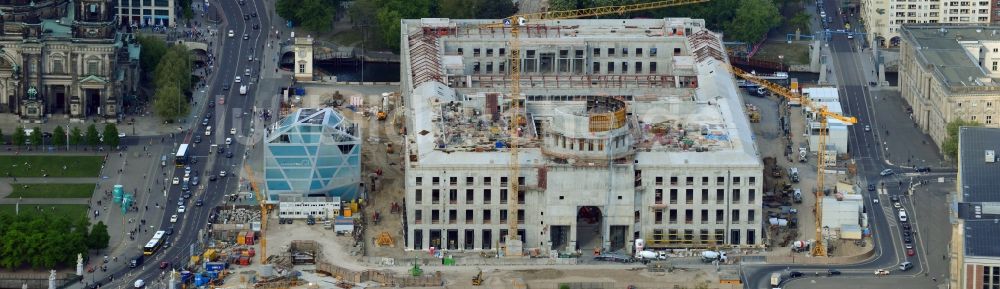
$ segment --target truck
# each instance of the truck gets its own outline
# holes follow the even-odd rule
[[[798,183],[799,181],[799,174],[797,168],[793,167],[789,169],[789,177],[793,183]]]
[[[782,274],[777,272],[771,274],[770,285],[773,286],[778,286],[781,284],[782,280]]]
[[[799,162],[807,162],[808,151],[806,147],[800,147],[799,150]]]
[[[797,252],[795,253],[801,252],[808,251],[811,245],[811,241],[795,241],[791,244],[791,248],[792,252]]]
[[[801,203],[803,202],[803,198],[801,190],[798,188],[796,188],[793,193],[792,197],[794,202],[797,203]],[[797,172],[796,175],[795,179],[797,180]]]
[[[241,85],[239,89],[240,96],[241,95],[246,95],[247,93],[248,87],[245,85]]]
[[[130,261],[129,266],[131,268],[135,268],[141,266],[144,258],[143,255],[138,255],[138,256],[134,258]]]
[[[701,253],[702,257],[702,261],[708,263],[716,261],[724,262],[728,259],[725,252],[717,251],[705,251]]]
[[[649,260],[666,260],[667,258],[666,253],[662,251],[661,252],[657,252],[650,250],[643,250],[645,251],[640,251],[637,255],[638,259]]]

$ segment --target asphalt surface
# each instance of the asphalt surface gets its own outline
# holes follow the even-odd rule
[[[859,124],[849,127],[849,150],[857,166],[857,179],[861,188],[866,188],[869,183],[875,185],[877,190],[872,192],[862,189],[876,251],[874,257],[856,264],[823,266],[817,265],[803,265],[771,264],[755,266],[744,266],[745,288],[771,288],[770,275],[774,272],[798,271],[807,274],[806,278],[816,278],[816,272],[823,276],[830,269],[840,270],[843,274],[823,279],[841,279],[874,278],[873,274],[875,269],[891,269],[895,276],[925,277],[929,270],[925,234],[911,234],[915,256],[907,257],[902,226],[890,199],[899,197],[901,206],[909,215],[908,224],[917,229],[926,228],[921,222],[930,219],[922,215],[924,210],[914,210],[914,199],[907,194],[912,183],[942,175],[948,176],[949,172],[926,174],[915,173],[913,169],[886,161],[886,153],[891,154],[887,142],[907,143],[919,140],[907,136],[922,135],[911,123],[909,119],[886,119],[878,117],[881,108],[876,106],[869,82],[876,81],[873,64],[861,54],[863,37],[859,36],[849,40],[847,33],[832,33],[830,40],[826,41],[830,50],[832,70],[836,78],[845,115],[857,117]],[[844,18],[838,16],[838,1],[825,1],[824,7],[831,20],[830,29],[835,30],[844,28]],[[904,272],[898,272],[896,266],[905,260],[914,263],[914,268]],[[788,281],[789,285],[810,288],[815,282]],[[883,169],[892,169],[896,174],[885,176],[879,175]],[[841,284],[856,287],[857,280]],[[922,280],[921,284],[933,286],[931,280]],[[899,130],[911,130],[906,133],[891,133]],[[939,231],[950,227],[938,227]],[[870,131],[865,130],[866,125],[870,126]],[[914,288],[931,288],[924,286],[918,286]],[[932,256],[942,256],[942,252]],[[858,23],[851,23],[856,28]]]
[[[153,231],[174,228],[174,233],[165,239],[172,244],[147,257],[140,268],[128,268],[126,259],[110,263],[108,271],[101,274],[103,280],[96,280],[106,288],[110,286],[130,288],[136,280],[143,279],[148,286],[155,285],[166,271],[159,268],[160,262],[169,262],[173,269],[187,263],[192,250],[197,244],[217,206],[222,204],[227,194],[237,191],[240,183],[240,175],[247,145],[255,117],[253,111],[262,61],[272,61],[271,57],[262,57],[270,26],[269,13],[264,0],[248,0],[242,5],[237,1],[213,2],[223,14],[224,22],[216,36],[221,45],[216,52],[216,72],[208,79],[207,100],[199,103],[195,109],[197,117],[189,130],[181,132],[174,138],[177,142],[190,143],[191,168],[200,179],[200,185],[191,187],[192,197],[185,199],[180,185],[168,185],[165,198],[160,194],[147,194],[145,198],[140,196],[139,203],[150,208],[162,207],[162,213],[146,214],[149,234],[142,234],[123,252],[122,257],[142,255],[140,247],[149,239]],[[168,155],[168,162],[162,173],[157,174],[163,178],[155,188],[162,188],[162,182],[168,182],[174,177],[183,178],[185,168],[173,165],[173,146],[166,146],[162,154]],[[209,153],[213,143],[233,154],[230,159],[225,154]],[[205,135],[206,127],[200,123],[209,114],[213,115],[207,124],[212,127],[212,135]],[[161,136],[132,139],[138,144],[159,140]],[[218,177],[216,181],[209,181],[209,175],[217,175],[224,170],[228,173],[226,177]],[[247,96],[239,95],[239,86],[246,84],[249,88]],[[178,213],[178,200],[187,207],[184,213]],[[176,223],[170,223],[170,217],[175,214],[179,217]],[[195,206],[197,200],[203,200],[204,206]],[[241,83],[234,83],[236,76],[243,78]],[[251,76],[246,76],[244,71],[251,68]],[[227,146],[225,138],[232,138],[232,143]],[[258,15],[245,20],[244,15],[249,16],[254,13]],[[228,30],[234,31],[234,37],[228,37]],[[94,282],[93,278],[85,278],[88,284]],[[226,83],[232,88],[226,90],[222,89]],[[202,138],[200,143],[193,142],[196,137]],[[113,281],[103,276],[115,275]],[[215,102],[214,108],[209,106],[208,102]],[[232,128],[236,129],[235,134],[229,133]],[[259,26],[259,31],[253,28],[254,24]],[[254,61],[247,60],[252,56]],[[158,156],[155,162],[159,165]]]

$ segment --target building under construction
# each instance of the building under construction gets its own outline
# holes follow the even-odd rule
[[[524,113],[513,114],[510,90],[510,28],[484,28],[495,20],[434,19],[402,20],[402,52],[401,87],[406,113],[406,250],[496,250],[505,242],[511,222],[517,222],[524,248],[533,252],[609,250],[632,250],[632,239],[643,238],[647,248],[698,248],[718,245],[757,246],[762,243],[762,165],[733,75],[726,69],[727,59],[720,35],[707,30],[703,20],[682,18],[652,19],[549,20],[530,22],[520,26],[521,92],[518,105]],[[512,171],[519,171],[520,192],[508,192]],[[507,220],[510,208],[517,208],[517,220]],[[512,163],[511,146],[518,148],[517,161]]]

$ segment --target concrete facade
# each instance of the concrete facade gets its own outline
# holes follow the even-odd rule
[[[921,129],[929,134],[939,147],[947,137],[947,122],[959,119],[979,122],[988,127],[1000,127],[999,114],[996,106],[1000,104],[1000,27],[992,26],[906,26],[903,30],[903,43],[900,49],[900,88],[902,96],[912,108],[912,117]]]
[[[172,27],[176,27],[176,17],[175,0],[117,0],[118,24],[123,26],[144,27],[151,26]]]
[[[895,47],[899,45],[902,26],[906,24],[932,24],[936,23],[955,24],[988,24],[991,20],[991,10],[995,8],[988,1],[937,1],[921,2],[890,0],[862,0],[861,19],[865,24],[867,32],[865,36],[870,43],[876,43],[884,47]]]
[[[827,129],[826,146],[827,151],[834,151],[837,155],[844,154],[849,152],[848,141],[848,125],[842,121],[832,118],[827,118]],[[828,111],[843,114],[843,109],[839,100],[839,93],[837,87],[812,87],[802,89],[802,93],[813,102],[819,105],[826,106]],[[808,107],[803,107],[807,114],[809,120],[807,124],[809,135],[809,146],[810,152],[817,152],[819,144],[819,137],[821,130],[821,125],[820,118],[816,115],[811,113]],[[836,159],[834,154],[832,161],[835,165]]]
[[[345,199],[353,199],[359,193],[360,173],[361,133],[356,124],[350,122],[331,108],[316,109],[300,108],[267,129],[265,137],[265,169],[264,173],[266,193],[269,201],[278,201],[281,196],[292,195],[319,197],[339,197]]]
[[[631,250],[633,238],[643,238],[648,248],[692,248],[725,245],[751,247],[763,245],[762,166],[733,76],[729,73],[720,36],[705,29],[703,20],[675,18],[667,19],[537,21],[521,27],[521,114],[515,114],[510,92],[509,28],[476,28],[492,20],[403,19],[401,87],[407,115],[406,160],[406,249],[498,250],[503,244],[513,221],[525,248],[547,251]],[[516,161],[519,193],[510,191]],[[512,142],[518,145],[518,159],[512,159]],[[518,208],[518,219],[508,218],[511,208]],[[518,137],[512,137],[511,124],[516,125]]]
[[[0,5],[4,12],[0,21],[0,46],[4,47],[0,53],[0,113],[17,114],[22,121],[39,122],[54,114],[64,114],[73,119],[80,119],[91,116],[103,117],[113,121],[117,118],[127,95],[134,95],[138,80],[138,66],[139,48],[130,35],[117,32],[117,19],[111,3],[97,0],[84,0],[64,1],[54,0],[50,1],[11,1],[7,4]]]
[[[301,81],[309,81],[313,80],[313,38],[309,37],[296,37],[294,44],[294,79]]]

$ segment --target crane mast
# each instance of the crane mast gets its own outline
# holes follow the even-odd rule
[[[802,96],[797,92],[758,77],[731,65],[727,67],[733,74],[753,83],[757,84],[777,94],[790,101],[794,100],[799,102],[815,111],[819,119],[820,126],[819,130],[817,148],[817,189],[815,193],[816,200],[814,204],[815,220],[815,236],[816,240],[811,252],[813,256],[826,256],[827,252],[822,237],[822,199],[824,195],[824,188],[826,160],[825,161],[827,130],[828,122],[827,118],[833,118],[841,121],[849,125],[857,123],[857,119],[828,111],[825,105],[818,104]]]
[[[510,87],[511,113],[509,126],[510,138],[508,145],[510,153],[508,185],[508,231],[506,243],[506,256],[521,256],[523,253],[518,231],[519,222],[520,170],[518,142],[521,131],[521,123],[529,121],[522,115],[520,83],[520,43],[519,30],[527,21],[534,20],[559,19],[570,19],[623,13],[648,10],[667,7],[707,2],[711,0],[667,0],[625,5],[609,6],[572,10],[554,11],[516,15],[504,18],[502,23],[493,23],[480,26],[484,28],[509,28],[511,36],[509,43],[510,49],[510,70],[511,80]]]

